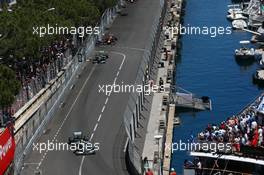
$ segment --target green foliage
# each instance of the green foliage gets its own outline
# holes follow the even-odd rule
[[[64,36],[52,35],[45,35],[44,37],[40,37],[37,35],[33,35],[33,27],[50,25],[51,26],[56,26],[69,27],[73,26],[77,27],[82,26],[86,27],[91,25],[94,26],[99,19],[102,12],[105,8],[113,6],[117,0],[20,0],[10,13],[5,5],[0,15],[0,33],[2,36],[0,39],[0,57],[6,58],[12,55],[18,60],[24,57],[27,59],[40,59],[41,56],[39,51],[41,47],[47,46],[55,40]]]
[[[2,109],[11,105],[15,99],[15,95],[17,95],[21,86],[20,82],[16,79],[15,72],[9,68],[3,65],[0,65],[0,108]]]
[[[106,8],[114,6],[117,0],[19,0],[16,5],[11,8],[14,9],[10,12],[7,5],[2,6],[3,11],[0,14],[0,57],[4,60],[8,60],[8,64],[12,64],[13,59],[18,61],[22,59],[29,60],[29,63],[33,61],[37,61],[41,59],[40,50],[41,48],[49,46],[54,40],[58,40],[62,37],[68,37],[70,36],[48,35],[41,37],[33,33],[33,27],[38,27],[50,25],[50,26],[73,27],[79,27],[95,26],[99,19],[101,14]],[[13,101],[15,96],[18,92],[20,85],[16,80],[14,72],[7,67],[0,65],[0,107],[5,107],[10,105]]]
[[[107,8],[113,7],[116,3],[117,5],[117,0],[89,0],[92,2],[98,7],[101,13],[103,13],[103,11]]]

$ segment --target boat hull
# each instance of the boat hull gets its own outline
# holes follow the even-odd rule
[[[252,65],[255,61],[255,59],[247,59],[235,58],[236,63],[240,66],[248,66]]]
[[[258,77],[257,76],[255,72],[252,76],[252,80],[253,84],[257,85],[262,88],[264,87],[264,79],[262,79]]]
[[[235,53],[235,58],[238,60],[254,60],[255,59],[255,55],[250,55],[244,54],[245,55],[238,54],[240,55],[236,54]]]

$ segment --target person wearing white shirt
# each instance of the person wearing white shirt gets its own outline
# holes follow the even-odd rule
[[[258,142],[258,146],[262,146],[261,145],[263,141],[263,131],[261,127],[259,127],[258,131],[259,137]]]

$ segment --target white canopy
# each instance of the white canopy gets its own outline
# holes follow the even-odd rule
[[[259,105],[257,109],[258,111],[259,112],[263,114],[264,114],[264,98],[263,98]]]
[[[249,44],[251,42],[247,40],[243,40],[245,41],[240,41],[240,44]]]
[[[206,157],[222,159],[226,160],[230,160],[243,162],[256,164],[263,165],[264,165],[264,160],[251,158],[235,156],[236,155],[221,155],[209,153],[199,152],[190,152],[191,157],[192,156],[199,157]]]

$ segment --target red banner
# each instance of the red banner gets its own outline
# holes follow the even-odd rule
[[[14,158],[15,148],[15,142],[9,129],[7,128],[1,133],[0,134],[0,175],[4,174],[7,169],[12,162]]]

